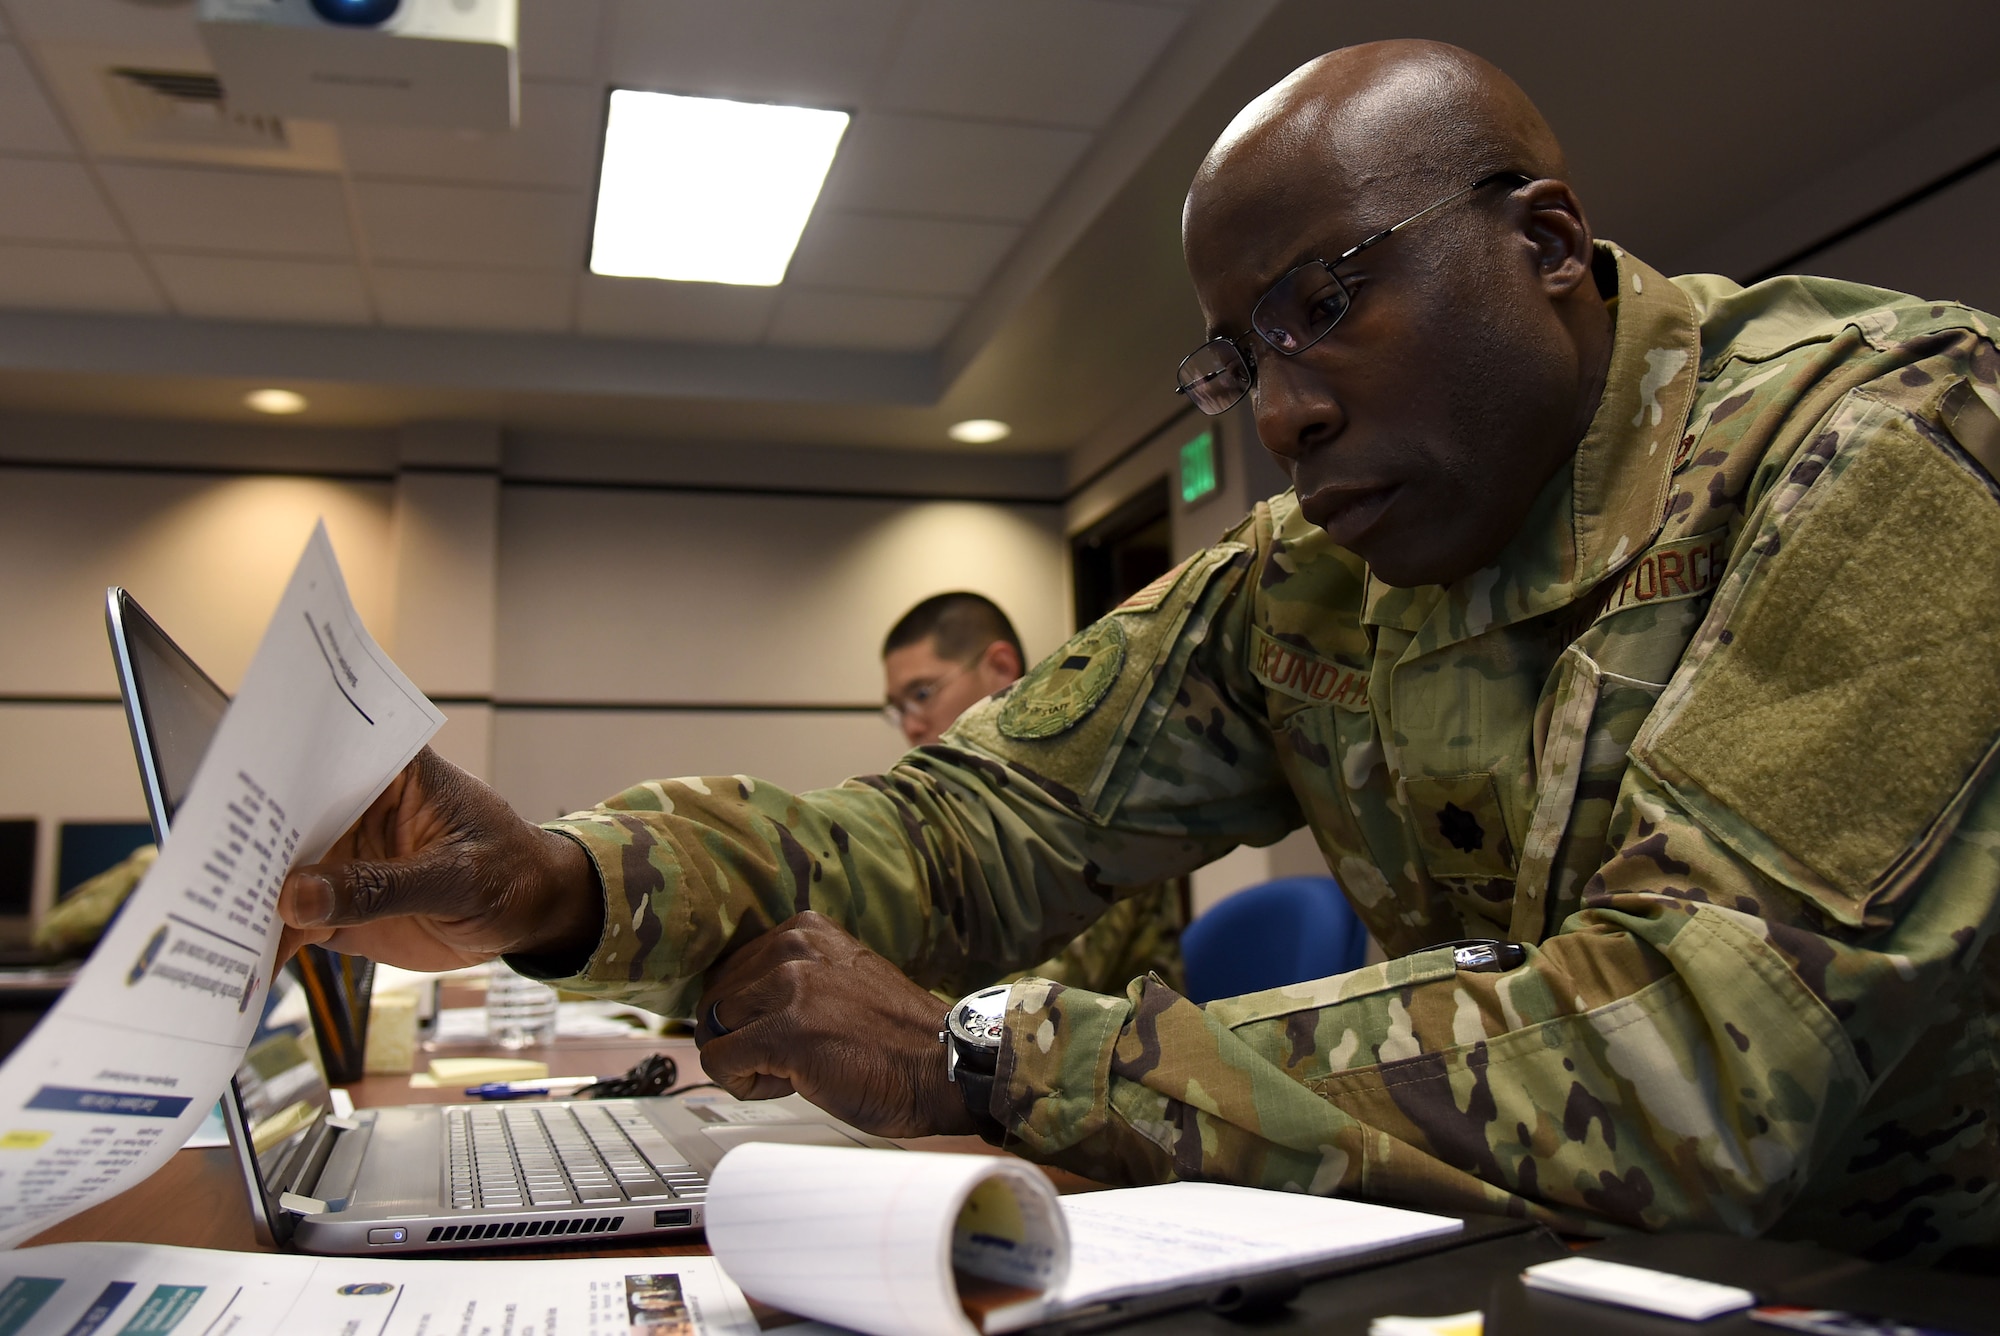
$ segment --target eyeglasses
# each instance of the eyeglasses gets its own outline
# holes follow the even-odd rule
[[[1334,271],[1337,266],[1422,218],[1494,184],[1506,182],[1517,188],[1533,179],[1518,171],[1498,171],[1370,236],[1330,260],[1312,260],[1292,268],[1262,296],[1252,311],[1251,327],[1264,343],[1283,356],[1295,356],[1321,341],[1349,310],[1353,298]],[[1207,415],[1218,415],[1237,405],[1256,383],[1256,359],[1248,339],[1218,335],[1187,356],[1179,365],[1176,389]]]
[[[926,716],[938,693],[946,684],[957,679],[979,662],[980,657],[976,656],[934,679],[913,683],[885,703],[882,716],[894,727],[902,729],[907,718]]]

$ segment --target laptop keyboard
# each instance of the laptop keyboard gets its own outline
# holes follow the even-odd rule
[[[448,1108],[444,1113],[449,1147],[450,1205],[459,1211],[488,1208],[544,1208],[636,1202],[702,1201],[707,1181],[687,1163],[664,1134],[635,1106],[624,1101],[538,1106],[516,1104]]]

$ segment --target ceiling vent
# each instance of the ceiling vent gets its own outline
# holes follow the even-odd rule
[[[41,51],[57,95],[92,155],[101,157],[318,171],[339,171],[340,157],[336,131],[326,123],[294,120],[236,110],[216,74],[185,60],[135,52],[50,44]]]
[[[284,151],[289,148],[285,125],[278,117],[236,112],[228,106],[220,80],[212,74],[120,66],[105,71],[111,103],[132,140],[185,147],[216,147]]]

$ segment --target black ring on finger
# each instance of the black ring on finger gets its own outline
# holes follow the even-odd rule
[[[708,1025],[713,1035],[722,1036],[731,1033],[731,1029],[723,1025],[719,1018],[718,1008],[719,1001],[712,1001],[708,1010],[707,1019]]]

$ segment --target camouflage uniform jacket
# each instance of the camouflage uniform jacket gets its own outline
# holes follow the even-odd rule
[[[2000,787],[1990,783],[2000,731],[2000,363],[1982,314],[1834,281],[1784,278],[1745,290],[1714,276],[1670,280],[1607,245],[1597,268],[1617,324],[1607,388],[1588,434],[1497,563],[1449,588],[1390,589],[1303,519],[1289,494],[1109,616],[889,773],[798,796],[744,777],[651,782],[557,824],[591,851],[608,894],[605,936],[574,986],[684,1012],[731,933],[816,907],[932,986],[1032,962],[1130,888],[1307,824],[1390,961],[1345,975],[1197,1007],[1150,977],[1113,997],[1031,980],[1014,985],[993,1110],[1027,1154],[1122,1182],[1188,1177],[1535,1216],[1572,1229],[1699,1227],[1810,1238],[1879,1257],[1928,1259],[2000,1236],[2000,953],[1991,943],[2000,888]],[[1460,973],[1438,944],[1472,936],[1526,943],[1526,964],[1505,973]]]

